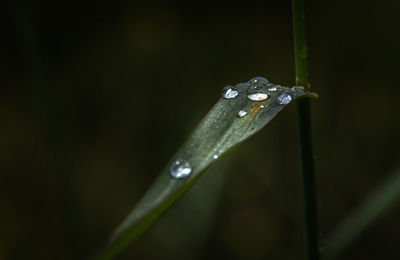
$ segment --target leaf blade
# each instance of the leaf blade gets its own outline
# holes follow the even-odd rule
[[[287,105],[293,100],[301,96],[318,97],[315,93],[304,92],[301,87],[290,88],[274,85],[275,90],[269,92],[264,85],[257,93],[268,93],[268,98],[264,100],[253,101],[246,97],[251,90],[248,83],[239,83],[235,87],[238,91],[238,97],[231,99],[221,98],[211,109],[201,121],[181,148],[173,157],[161,174],[146,193],[142,199],[113,234],[108,245],[99,256],[98,259],[110,259],[142,233],[188,189],[192,186],[205,170],[229,149],[253,135],[267,124]],[[188,177],[181,179],[172,178],[170,174],[170,168],[177,160],[184,160],[191,163],[191,173]],[[283,100],[288,94],[290,99]],[[244,114],[237,114],[242,110]]]

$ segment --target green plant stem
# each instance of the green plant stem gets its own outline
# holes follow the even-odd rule
[[[305,32],[304,2],[303,0],[293,0],[292,3],[293,27],[294,41],[295,60],[296,78],[296,84],[303,86],[308,91],[310,90],[310,86],[308,80],[308,75],[307,52],[307,46]]]
[[[306,247],[308,258],[310,260],[316,260],[320,259],[319,254],[319,245],[318,236],[319,238],[318,225],[317,208],[315,184],[314,171],[314,164],[312,146],[311,129],[310,106],[309,99],[307,99],[297,101],[298,119],[299,129],[300,147],[301,169],[302,183],[304,196],[305,210],[305,223]]]
[[[318,225],[317,208],[314,171],[314,164],[312,144],[310,106],[309,99],[298,100],[297,105],[299,130],[300,146],[301,172],[305,207],[305,228],[307,260],[316,260],[320,259],[319,246],[318,236],[319,238]],[[308,92],[310,88],[308,79],[307,48],[305,32],[304,0],[292,0],[294,41],[296,76],[296,84],[303,86]]]

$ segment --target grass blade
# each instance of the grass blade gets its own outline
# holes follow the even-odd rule
[[[314,93],[305,92],[301,87],[288,88],[270,83],[265,79],[257,77],[246,83],[240,83],[230,89],[225,98],[220,99],[202,120],[185,143],[166,167],[138,204],[113,234],[105,250],[99,255],[98,259],[110,259],[118,253],[143,232],[191,186],[200,177],[202,172],[228,150],[254,134],[267,124],[272,118],[294,99],[302,96],[317,97]],[[184,178],[172,178],[170,168],[178,161],[184,161],[188,163],[187,168],[191,172]],[[269,96],[264,101],[265,95]]]
[[[319,245],[319,239],[317,205],[315,182],[315,176],[311,127],[311,116],[309,100],[302,100],[297,103],[298,116],[299,134],[299,143],[301,163],[301,172],[305,209],[305,236],[307,259],[312,260],[320,260]],[[295,57],[296,79],[296,84],[304,86],[307,91],[310,91],[310,85],[308,79],[307,46],[305,28],[305,21],[304,0],[292,0],[293,28]]]
[[[325,259],[334,259],[348,247],[375,221],[393,206],[396,201],[400,200],[400,167],[395,172],[362,203],[355,211],[340,224],[328,238],[326,241],[326,245],[324,252]]]

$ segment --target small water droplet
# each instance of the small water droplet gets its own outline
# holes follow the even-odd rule
[[[219,158],[219,155],[218,154],[214,154],[213,156],[213,160],[214,158],[215,160]]]
[[[226,99],[233,99],[237,97],[239,93],[239,91],[232,86],[227,86],[223,89],[222,93],[222,97]]]
[[[279,104],[284,105],[289,104],[292,100],[292,96],[290,94],[286,93],[282,93],[282,94],[278,96],[277,101]]]
[[[248,99],[249,99],[253,101],[261,101],[265,100],[269,97],[268,94],[264,93],[252,93],[247,95]]]
[[[264,86],[268,86],[266,85],[270,84],[268,80],[262,77],[255,77],[248,81],[248,83],[251,89],[258,90],[262,88]]]
[[[240,110],[236,116],[237,118],[241,118],[247,115],[247,112],[243,110]]]
[[[266,106],[262,105],[261,104],[260,108],[264,108]]]
[[[290,89],[293,91],[304,91],[304,87],[302,86],[294,86]]]
[[[190,162],[188,162],[184,160],[179,160],[175,161],[172,165],[171,164],[170,173],[173,178],[179,179],[184,178],[188,176],[192,173],[192,169],[189,163]]]
[[[269,86],[268,91],[274,92],[277,91],[277,87],[273,86],[274,87],[270,87]]]

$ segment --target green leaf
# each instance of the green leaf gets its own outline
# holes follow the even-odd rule
[[[116,230],[113,234],[107,246],[97,259],[110,259],[118,253],[142,233],[190,187],[213,162],[231,148],[254,134],[267,124],[278,113],[289,103],[297,98],[302,96],[317,97],[316,93],[305,92],[302,87],[297,86],[290,88],[272,84],[262,78],[255,78],[246,83],[239,83],[235,87],[225,88],[226,98],[221,98],[201,121],[190,136],[163,171],[138,204]],[[185,162],[187,176],[183,178],[174,178],[171,174],[171,166],[175,166],[177,161]],[[259,100],[266,97],[265,93],[269,96],[264,100]]]

